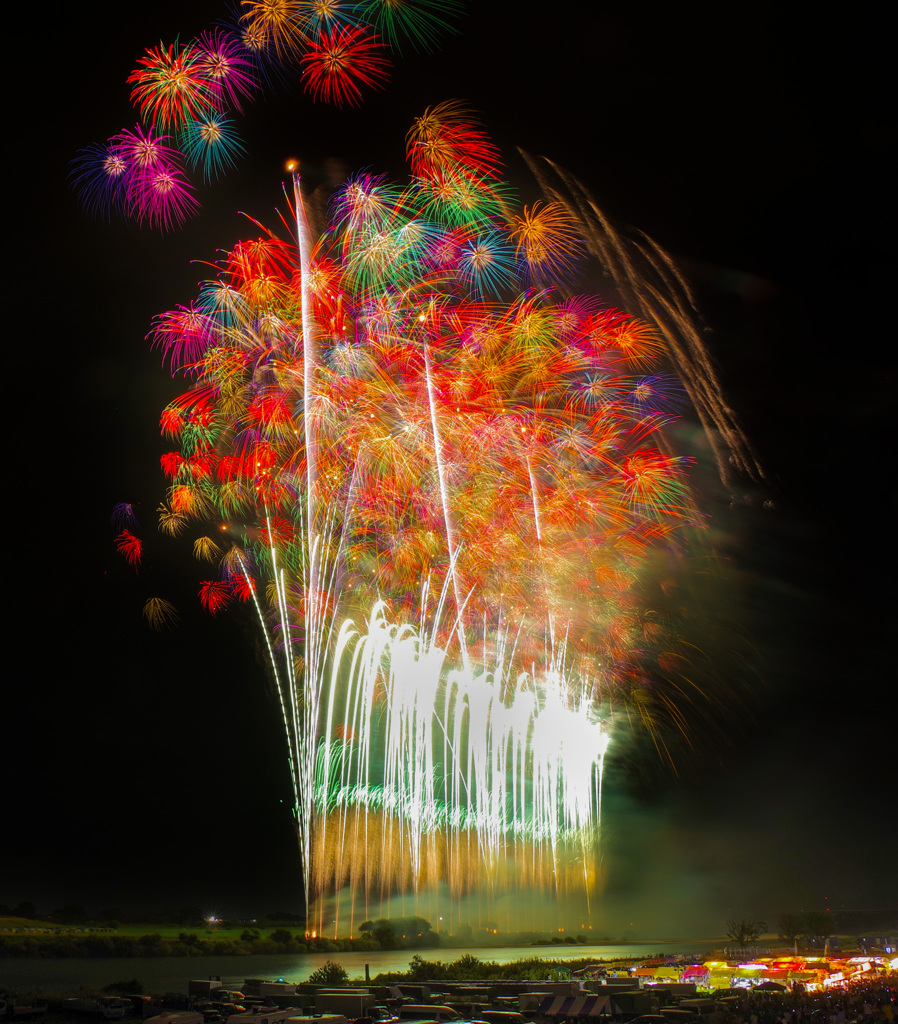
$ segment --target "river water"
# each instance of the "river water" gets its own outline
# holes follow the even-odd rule
[[[239,987],[245,978],[258,977],[299,982],[307,979],[311,971],[329,960],[342,964],[351,978],[362,978],[368,963],[371,977],[380,973],[406,970],[410,959],[417,952],[426,960],[453,961],[466,954],[501,963],[534,957],[569,960],[593,957],[606,960],[627,957],[710,953],[716,945],[711,941],[672,940],[665,942],[636,943],[619,945],[535,946],[358,952],[180,958],[112,958],[8,959],[0,961],[0,991],[5,987],[22,992],[33,990],[63,992],[81,985],[101,987],[115,981],[135,978],[141,981],[146,992],[186,992],[188,980],[219,976],[224,984]]]

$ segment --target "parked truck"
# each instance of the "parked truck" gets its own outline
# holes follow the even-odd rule
[[[315,994],[315,1014],[341,1015],[350,1020],[370,1016],[370,1010],[377,1002],[375,995],[367,989],[319,989]]]

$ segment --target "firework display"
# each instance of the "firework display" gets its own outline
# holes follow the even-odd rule
[[[193,302],[158,317],[153,337],[171,368],[191,378],[192,387],[163,411],[162,429],[177,445],[161,462],[172,483],[160,514],[166,532],[194,531],[194,553],[219,571],[201,585],[201,602],[212,613],[246,602],[261,624],[287,734],[310,923],[321,928],[328,899],[345,895],[350,928],[399,893],[489,896],[514,884],[588,899],[595,882],[603,762],[609,739],[608,706],[616,694],[643,686],[645,658],[663,657],[657,620],[645,612],[639,591],[651,562],[675,557],[682,526],[693,521],[683,458],[673,453],[666,434],[682,399],[678,379],[662,369],[663,343],[648,325],[560,284],[585,253],[575,222],[559,201],[519,208],[500,176],[499,151],[460,105],[450,102],[425,111],[407,137],[411,181],[402,187],[369,173],[353,177],[333,196],[330,227],[313,239],[305,218],[301,182],[294,176],[295,234],[287,240],[267,232],[237,243]],[[119,549],[134,562],[141,549],[127,515],[119,515]],[[171,609],[157,600],[144,614],[159,626],[171,622]]]
[[[389,53],[406,41],[417,49],[430,49],[442,31],[448,30],[461,5],[453,0],[243,0],[235,23],[206,30],[193,40],[148,48],[126,80],[142,123],[111,138],[104,144],[83,148],[74,162],[71,177],[87,212],[103,217],[125,216],[162,231],[178,226],[199,209],[194,187],[184,173],[184,161],[201,170],[206,180],[220,176],[245,151],[231,116],[273,83],[298,77],[313,98],[340,106],[359,106],[366,90],[383,87],[389,76]]]

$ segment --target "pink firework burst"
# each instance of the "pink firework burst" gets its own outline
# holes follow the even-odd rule
[[[193,187],[181,171],[169,168],[162,168],[138,176],[133,194],[135,201],[135,214],[139,222],[160,230],[169,230],[179,226],[187,219],[198,212],[199,204],[193,193]]]
[[[184,174],[181,152],[169,145],[167,136],[156,136],[154,126],[145,130],[139,125],[132,131],[125,130],[111,140],[118,144],[121,153],[128,159],[131,170],[127,181],[127,200],[130,212],[139,222],[161,230],[167,230],[177,226],[198,211],[199,205],[193,194],[193,187]]]
[[[253,98],[259,87],[254,68],[254,62],[248,50],[234,33],[217,28],[203,32],[194,45],[199,56],[198,67],[207,80],[218,109],[229,108],[242,112],[242,103]]]
[[[110,144],[121,157],[127,161],[128,166],[138,171],[165,166],[181,166],[181,156],[179,151],[168,144],[168,136],[156,134],[154,125],[146,129],[137,124],[133,130],[124,130],[110,140]]]

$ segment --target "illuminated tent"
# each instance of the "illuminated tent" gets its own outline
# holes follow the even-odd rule
[[[660,967],[655,971],[654,977],[657,981],[663,979],[667,980],[678,981],[680,976],[679,968],[672,965]]]
[[[694,982],[703,986],[707,981],[710,973],[708,967],[704,965],[698,966],[689,966],[684,969],[682,976],[683,982]]]

